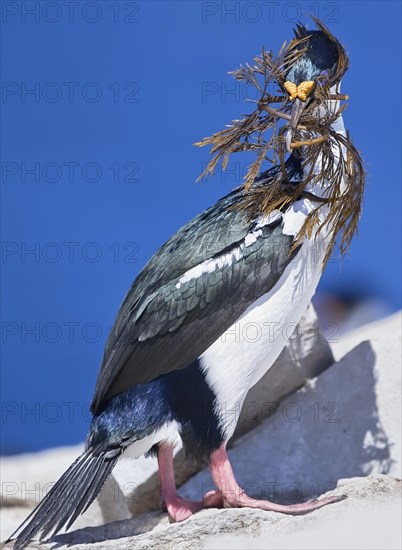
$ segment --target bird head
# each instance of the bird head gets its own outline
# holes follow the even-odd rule
[[[316,20],[318,30],[308,30],[305,26],[298,24],[295,30],[295,36],[291,50],[294,60],[288,63],[281,81],[282,87],[292,105],[289,125],[286,135],[286,142],[289,152],[293,133],[299,122],[303,111],[315,101],[319,104],[318,93],[322,99],[323,92],[329,94],[331,88],[339,83],[348,66],[348,59],[342,46],[339,42],[322,23]]]

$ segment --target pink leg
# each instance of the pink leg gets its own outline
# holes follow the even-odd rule
[[[182,498],[177,494],[174,476],[173,461],[173,447],[166,444],[160,444],[158,447],[158,460],[161,501],[162,509],[166,510],[171,518],[175,521],[183,521],[204,507],[217,507],[223,504],[221,495],[214,491],[207,493],[202,502],[189,501]]]
[[[294,515],[304,514],[312,511],[331,503],[337,502],[346,498],[345,495],[329,497],[319,500],[309,501],[305,503],[292,505],[281,505],[265,500],[260,500],[254,499],[246,495],[243,489],[238,485],[228,458],[225,445],[222,445],[219,449],[213,452],[211,456],[210,466],[213,479],[223,498],[225,507],[247,507],[260,509]]]

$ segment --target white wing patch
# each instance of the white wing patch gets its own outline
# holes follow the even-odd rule
[[[280,210],[274,209],[269,215],[265,216],[260,216],[257,220],[256,226],[254,226],[258,229],[265,226],[270,224],[278,220],[282,217],[282,213]]]
[[[245,247],[247,247],[251,245],[256,242],[257,238],[262,235],[262,231],[260,230],[256,231],[255,231],[246,235],[244,243]]]
[[[267,216],[261,216],[256,222],[254,231],[246,235],[244,242],[229,252],[218,257],[208,259],[188,271],[181,277],[176,285],[176,288],[180,288],[181,284],[200,277],[204,273],[211,273],[226,266],[230,266],[234,261],[238,261],[241,257],[241,254],[244,247],[248,247],[257,241],[257,240],[262,234],[261,228],[282,218],[282,214],[279,210],[275,210]]]
[[[241,256],[241,251],[242,247],[240,246],[235,248],[229,252],[217,257],[206,260],[196,266],[192,268],[188,271],[180,278],[178,283],[176,284],[176,288],[180,288],[181,284],[185,283],[193,279],[199,278],[203,273],[211,273],[218,269],[231,265],[234,261],[238,261]]]

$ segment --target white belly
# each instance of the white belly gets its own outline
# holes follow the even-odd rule
[[[244,399],[248,391],[267,371],[273,364],[288,341],[308,306],[319,282],[322,270],[322,263],[326,248],[325,242],[318,238],[315,242],[306,241],[295,258],[287,267],[283,275],[271,291],[260,298],[249,307],[238,321],[234,324],[201,355],[200,361],[208,383],[216,395],[219,406],[218,414],[220,418],[221,426],[227,438],[231,437],[236,426]]]

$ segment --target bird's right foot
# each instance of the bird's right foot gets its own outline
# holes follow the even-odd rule
[[[183,521],[203,508],[203,503],[196,501],[190,501],[182,498],[176,494],[164,499],[164,501],[162,504],[162,510],[167,512],[170,518],[174,522],[179,522]]]
[[[175,522],[179,522],[189,518],[190,516],[204,508],[222,508],[224,505],[224,500],[222,494],[217,490],[212,490],[205,494],[202,501],[191,501],[181,498],[177,493],[164,498],[161,504],[162,510],[168,512],[170,519]]]

